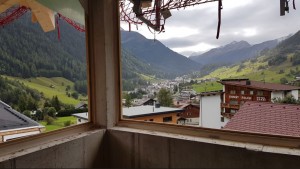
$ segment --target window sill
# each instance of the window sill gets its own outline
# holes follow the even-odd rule
[[[299,137],[294,137],[262,134],[241,132],[235,131],[222,130],[189,126],[184,126],[168,124],[137,121],[123,120],[118,123],[116,127],[109,129],[112,130],[116,130],[125,131],[143,134],[147,134],[160,136],[180,139],[203,142],[228,146],[240,147],[257,151],[261,151],[268,152],[284,154],[296,155],[300,156],[300,146]]]
[[[104,130],[96,127],[91,123],[85,123],[87,124],[82,124],[70,127],[65,128],[60,130],[53,131],[48,133],[43,133],[36,135],[24,138],[14,140],[6,142],[0,144],[0,162],[6,161],[11,159],[31,153],[51,147],[71,141],[79,138],[84,137],[100,130]]]

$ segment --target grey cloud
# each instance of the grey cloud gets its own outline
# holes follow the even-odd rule
[[[168,26],[184,26],[199,30],[199,34],[181,38],[173,38],[161,41],[167,46],[171,48],[186,47],[195,45],[201,43],[205,43],[217,46],[221,46],[236,40],[236,41],[245,40],[252,44],[260,43],[261,42],[287,36],[288,34],[297,32],[300,28],[300,24],[299,20],[300,14],[300,4],[299,6],[299,10],[294,11],[290,6],[290,13],[286,14],[286,16],[279,16],[279,2],[272,0],[264,0],[244,6],[232,9],[226,9],[225,5],[222,14],[222,21],[221,32],[219,40],[215,39],[217,28],[217,8],[214,10],[208,8],[186,11],[181,10],[173,12],[172,19],[168,20],[165,27],[167,32]],[[257,36],[245,37],[242,35],[234,35],[228,33],[240,31],[247,28],[256,28],[257,32]]]

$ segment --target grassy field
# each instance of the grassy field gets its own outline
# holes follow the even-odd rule
[[[207,79],[212,78],[226,79],[227,78],[249,78],[250,80],[261,81],[277,83],[280,83],[280,78],[285,78],[289,81],[294,80],[294,76],[289,75],[291,70],[296,70],[298,66],[292,66],[291,62],[289,60],[291,59],[289,59],[278,66],[269,67],[267,63],[268,62],[263,61],[263,57],[259,58],[257,62],[252,63],[249,61],[243,63],[243,68],[239,70],[240,66],[240,65],[233,66],[229,67],[222,67],[212,72],[208,75],[198,79],[199,80]],[[280,70],[284,71],[282,72],[284,73],[279,74]],[[299,65],[297,69],[300,69]]]
[[[241,64],[228,67],[221,67],[212,72],[208,75],[201,78],[195,80],[201,80],[215,78],[223,79],[232,78],[247,78],[251,80],[260,81],[270,82],[275,83],[280,83],[280,78],[286,78],[289,82],[295,79],[294,75],[291,75],[291,70],[295,71],[300,69],[300,66],[292,66],[289,55],[287,60],[278,66],[274,66],[270,67],[267,62],[264,56],[260,57],[254,62],[249,61],[243,62],[242,67]],[[222,85],[216,82],[206,82],[208,83],[197,84],[193,85],[193,89],[199,92],[211,91],[218,90],[222,90]]]
[[[193,87],[193,91],[194,90],[198,93],[203,92],[214,91],[218,90],[222,90],[222,85],[220,83],[214,82],[205,82],[207,83],[195,84],[191,87]]]
[[[154,76],[147,75],[143,74],[138,74],[140,77],[141,78],[144,80],[149,81],[151,83],[157,83],[163,81],[162,79],[157,78]]]
[[[44,121],[38,122],[42,125],[46,127],[45,133],[46,132],[48,132],[60,129],[65,127],[64,124],[65,122],[70,121],[71,121],[72,126],[73,125],[76,124],[76,118],[74,116],[70,116],[68,117],[58,117],[54,122],[52,125],[46,125],[46,121],[45,123]]]
[[[80,96],[78,100],[75,99],[66,95],[66,90],[67,86],[71,86],[71,90],[68,92],[70,93],[74,92],[74,83],[66,79],[61,77],[47,78],[43,77],[31,78],[26,79],[13,77],[5,76],[4,76],[11,80],[16,80],[22,83],[30,88],[38,90],[38,91],[43,93],[44,97],[47,98],[51,99],[53,96],[57,96],[62,103],[67,104],[77,105],[80,101],[81,100],[85,100],[88,98]]]

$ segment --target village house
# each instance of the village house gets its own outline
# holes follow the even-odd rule
[[[186,105],[182,105],[180,108],[184,110],[183,112],[179,113],[179,115],[178,124],[187,125],[199,125],[199,110],[200,108],[198,104],[184,104]]]
[[[220,129],[225,126],[226,122],[228,122],[228,119],[225,119],[221,114],[221,106],[220,106],[223,101],[223,91],[221,90],[219,91],[204,92],[199,94],[200,98],[200,110],[199,125],[200,127],[213,128]]]
[[[271,102],[274,98],[278,98],[282,99],[288,96],[292,96],[298,100],[299,96],[298,92],[299,92],[300,87],[295,86],[272,83],[263,82],[255,81],[251,81],[248,79],[226,79],[219,81],[223,86],[223,91],[199,93],[201,97],[200,102],[200,126],[204,127],[222,129],[227,123],[235,114],[246,101]]]
[[[73,114],[71,115],[77,118],[76,123],[77,124],[87,123],[89,121],[88,116],[88,112],[83,112],[85,113],[79,113]]]
[[[44,126],[41,125],[33,120],[22,114],[13,109],[8,105],[0,100],[0,143],[19,138],[38,134],[44,131]]]
[[[251,81],[248,79],[226,79],[219,81],[223,86],[224,95],[223,96],[223,101],[221,105],[222,111],[222,115],[226,118],[231,118],[239,109],[241,105],[248,101],[271,102],[273,98],[278,98],[282,99],[288,96],[293,96],[297,101],[299,97],[299,91],[300,87],[295,86],[263,82],[255,81]]]
[[[156,101],[156,100],[151,98],[148,98],[144,99],[135,99],[133,103],[133,106],[142,106],[149,105],[153,106]]]
[[[246,132],[267,134],[289,136],[300,137],[300,126],[299,128],[300,120],[300,105],[282,104],[266,102],[248,101],[244,104],[243,104],[239,110],[229,122],[225,125],[224,130],[230,130]]]
[[[163,107],[158,104],[154,105],[156,106],[147,105],[145,106],[127,107],[123,107],[123,113],[122,115],[124,119],[138,120],[142,121],[159,122],[168,123],[177,124],[178,116],[178,114],[184,111],[184,110],[178,108],[164,107]]]

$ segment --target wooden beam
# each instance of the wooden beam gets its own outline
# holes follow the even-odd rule
[[[47,32],[55,30],[55,21],[54,12],[48,8],[35,1],[27,1],[28,6],[31,10],[37,20],[41,26],[44,32]]]
[[[19,4],[19,0],[0,0],[0,13],[2,13],[6,11],[8,9],[14,5]]]
[[[37,18],[33,12],[32,14],[32,22],[35,23],[38,21]]]

